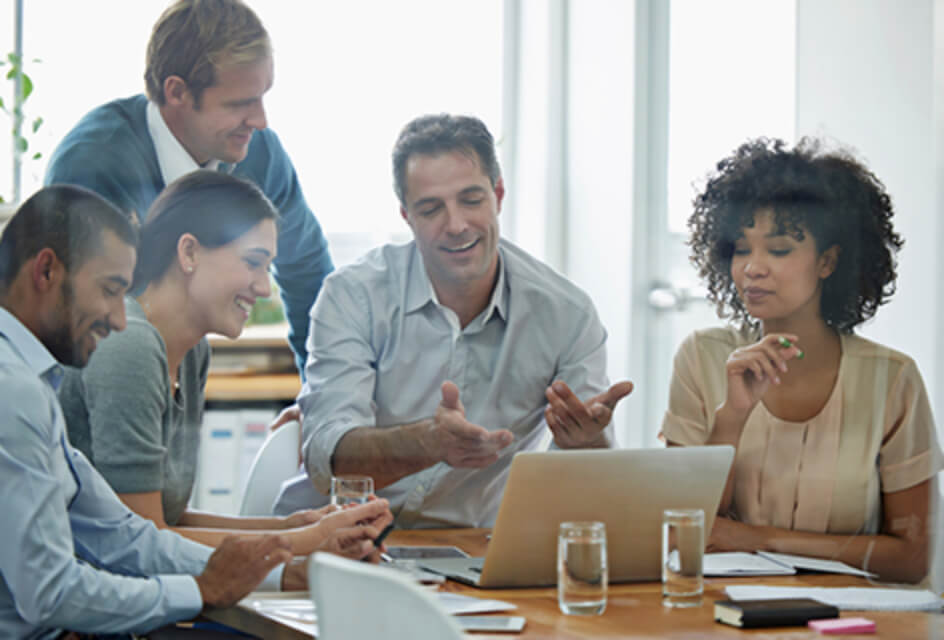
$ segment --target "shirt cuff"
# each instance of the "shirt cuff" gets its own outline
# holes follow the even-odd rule
[[[354,420],[347,418],[331,422],[330,426],[321,425],[316,428],[315,435],[308,441],[305,453],[305,469],[312,483],[318,492],[328,496],[330,492],[330,483],[332,474],[331,460],[340,440],[349,432],[357,427]]]
[[[197,616],[203,610],[203,603],[201,593],[194,577],[187,575],[161,575],[156,578],[161,585],[165,595],[169,620],[188,620]]]
[[[285,564],[280,564],[269,573],[256,589],[258,591],[281,591],[282,580]]]
[[[936,445],[931,448],[903,462],[884,466],[879,469],[883,493],[894,492],[910,488],[936,475],[942,468],[942,454]]]

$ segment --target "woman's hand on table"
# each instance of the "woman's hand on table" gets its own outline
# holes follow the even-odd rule
[[[765,527],[755,526],[717,515],[706,546],[706,552],[744,551],[751,552],[766,549],[768,540],[765,531]]]

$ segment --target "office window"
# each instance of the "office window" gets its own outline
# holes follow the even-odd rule
[[[399,129],[411,118],[424,113],[446,111],[473,114],[483,119],[497,137],[501,135],[502,41],[502,0],[472,1],[403,0],[393,3],[374,0],[366,2],[249,2],[272,35],[275,57],[275,83],[266,100],[269,122],[292,157],[308,202],[328,236],[336,262],[345,263],[381,241],[410,236],[393,194],[389,155]],[[169,0],[101,0],[70,4],[55,0],[31,0],[25,4],[24,47],[27,56],[43,60],[30,69],[37,83],[31,110],[47,121],[34,145],[46,155],[83,114],[103,102],[143,91],[144,52],[151,28]],[[45,160],[24,168],[22,193],[26,196],[40,186]]]
[[[671,232],[684,233],[695,190],[692,185],[702,180],[718,159],[727,156],[741,141],[761,135],[793,140],[795,127],[796,4],[791,0],[672,0],[670,8],[669,61],[669,122],[667,188],[668,227]]]

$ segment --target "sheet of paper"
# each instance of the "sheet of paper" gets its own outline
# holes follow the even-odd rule
[[[729,576],[790,575],[795,574],[796,570],[789,566],[756,554],[745,552],[721,552],[717,553],[705,553],[703,563],[703,572],[705,576]]]
[[[747,585],[727,586],[725,590],[729,598],[737,600],[784,598],[812,598],[833,605],[842,610],[885,611],[941,611],[944,606],[944,601],[931,591],[914,589],[877,588],[785,587]]]
[[[259,594],[255,593],[240,601],[239,606],[256,611],[260,614],[273,619],[287,626],[315,637],[317,633],[316,617],[313,601],[308,597],[280,597],[276,594],[271,593]]]
[[[310,598],[296,597],[279,597],[275,594],[252,594],[240,602],[240,606],[250,609],[280,622],[285,625],[313,636],[317,636],[317,617],[314,603]],[[503,601],[491,599],[485,599],[453,593],[436,591],[434,595],[447,612],[454,615],[507,611],[515,609],[516,605]]]
[[[865,577],[876,577],[876,574],[868,572],[838,561],[788,554],[762,551],[758,551],[757,555],[768,558],[776,562],[791,566],[799,570],[803,570],[854,575]]]
[[[495,612],[508,611],[517,608],[516,605],[504,601],[489,599],[484,599],[447,592],[436,592],[437,598],[450,614],[456,615],[461,614]]]

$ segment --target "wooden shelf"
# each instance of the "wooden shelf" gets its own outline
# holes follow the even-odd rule
[[[293,402],[299,393],[301,386],[300,378],[297,373],[240,375],[211,374],[208,377],[205,396],[206,401],[227,401],[231,402],[266,401]]]
[[[294,359],[287,339],[288,325],[284,323],[272,325],[256,325],[245,328],[240,337],[234,340],[215,334],[208,335],[208,341],[212,350],[210,371],[206,388],[206,400],[210,402],[294,402],[300,390],[301,382],[294,365]]]
[[[212,349],[217,350],[242,349],[262,349],[279,348],[290,349],[288,341],[288,323],[257,325],[246,327],[237,339],[232,339],[216,334],[210,334],[206,337]]]

